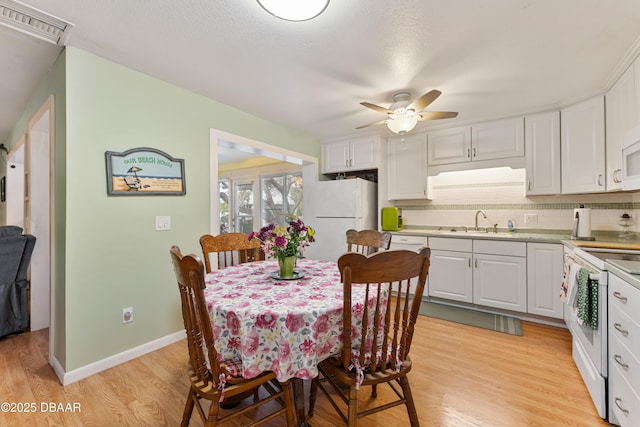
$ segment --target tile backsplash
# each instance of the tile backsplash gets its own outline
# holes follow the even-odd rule
[[[573,209],[583,204],[585,208],[591,208],[591,230],[596,231],[624,231],[618,222],[625,212],[632,217],[634,223],[628,230],[640,233],[640,194],[623,192],[599,194],[540,196],[525,196],[525,169],[496,168],[490,169],[444,173],[429,178],[429,189],[431,200],[396,201],[396,206],[403,208],[404,223],[409,227],[474,226],[476,210],[483,210],[487,216],[486,220],[480,215],[477,222],[480,227],[492,227],[495,223],[499,229],[506,229],[508,220],[512,220],[517,230],[546,230],[571,231],[573,224]]]

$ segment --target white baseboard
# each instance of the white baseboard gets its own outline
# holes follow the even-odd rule
[[[57,361],[54,356],[50,362],[59,379],[63,386],[70,384],[126,362],[186,338],[186,334],[184,330],[177,332],[139,346],[130,349],[74,370],[73,371],[65,372],[58,360]]]

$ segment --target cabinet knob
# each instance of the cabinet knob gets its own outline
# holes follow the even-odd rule
[[[473,156],[475,159],[476,155],[476,148],[473,148]]]
[[[597,181],[597,185],[599,186],[603,186],[603,176],[602,174],[598,174]]]
[[[471,157],[470,153],[470,149],[468,147],[467,152],[467,158],[470,158]]]

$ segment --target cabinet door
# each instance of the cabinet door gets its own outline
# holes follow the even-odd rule
[[[559,244],[527,243],[527,312],[533,314],[560,319],[563,319],[563,311],[562,302],[559,297],[559,288],[563,278],[563,246]]]
[[[350,143],[349,166],[350,170],[358,170],[377,169],[379,164],[378,158],[379,156],[379,138],[376,136],[368,136],[366,137],[351,139]]]
[[[388,198],[391,200],[414,199],[425,199],[427,196],[427,176],[426,169],[427,165],[426,157],[427,153],[426,148],[426,134],[412,134],[406,136],[390,138],[388,142]]]
[[[522,312],[526,312],[527,308],[526,296],[526,258],[497,255],[479,254],[474,254],[473,291],[473,300],[475,304]]]
[[[434,165],[456,163],[467,162],[471,160],[471,127],[465,126],[428,133],[428,165]]]
[[[605,98],[606,104],[606,187],[607,191],[619,190],[622,189],[622,146],[624,136],[636,125],[638,113],[636,95],[636,84],[634,72],[634,65],[632,64],[625,72],[607,94]]]
[[[338,142],[324,143],[323,146],[322,173],[326,173],[343,172],[349,170],[350,150],[350,146],[349,141],[340,141]]]
[[[560,194],[561,190],[560,135],[560,111],[550,112],[526,116],[525,121],[526,163],[526,195],[547,195]]]
[[[524,120],[521,118],[500,120],[472,125],[472,150],[471,157],[472,161],[483,160],[489,160],[514,157],[520,157],[525,155],[524,140]]]
[[[566,108],[561,111],[562,128],[561,133],[562,194],[572,194],[600,192],[605,191],[605,142],[604,119],[604,96],[598,96]]]
[[[429,296],[443,298],[470,303],[473,302],[473,286],[471,262],[472,253],[436,250],[432,250],[430,260],[428,291]]]

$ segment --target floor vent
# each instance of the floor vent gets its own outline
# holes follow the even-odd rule
[[[20,2],[12,0],[0,0],[0,24],[7,27],[38,38],[60,46],[63,46],[73,25],[51,15]]]

